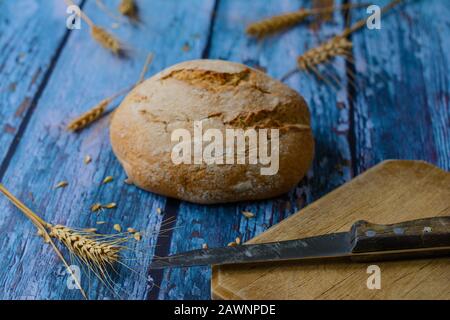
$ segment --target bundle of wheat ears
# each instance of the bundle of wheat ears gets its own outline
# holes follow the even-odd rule
[[[37,215],[13,195],[0,183],[0,192],[4,194],[35,226],[38,230],[38,234],[43,238],[45,242],[50,244],[69,272],[86,300],[88,297],[80,282],[73,272],[63,255],[54,242],[54,238],[66,247],[71,255],[78,259],[81,263],[91,271],[104,283],[109,284],[109,271],[114,269],[115,264],[122,264],[120,261],[122,252],[127,248],[124,244],[130,239],[130,234],[126,233],[114,235],[100,235],[95,233],[94,230],[81,230],[59,225],[54,225],[47,222]]]
[[[331,84],[325,77],[321,75],[317,67],[321,64],[329,62],[334,58],[341,57],[352,63],[351,52],[353,47],[352,42],[347,38],[353,33],[366,25],[366,19],[361,19],[352,26],[344,30],[341,34],[337,35],[326,42],[316,47],[309,50],[297,58],[297,68],[289,72],[280,79],[284,81],[293,74],[299,70],[307,72],[311,72],[320,79],[325,81]],[[368,5],[365,4],[349,4],[337,7],[329,7],[317,9],[304,9],[294,12],[272,17],[252,24],[248,26],[247,33],[253,36],[262,37],[293,26],[304,21],[309,17],[332,12],[336,10],[347,10]],[[381,9],[381,14],[386,13],[404,0],[394,0]]]
[[[138,81],[130,87],[120,91],[112,96],[102,100],[102,101],[85,113],[75,119],[68,124],[67,129],[74,132],[79,131],[85,128],[92,123],[99,119],[105,113],[108,106],[117,98],[125,94],[130,91],[136,86],[143,82],[146,74],[154,56],[151,52],[147,57],[144,66],[142,70]]]

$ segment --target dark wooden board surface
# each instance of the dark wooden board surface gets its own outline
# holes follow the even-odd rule
[[[308,176],[288,195],[265,201],[212,206],[199,206],[144,192],[123,183],[126,176],[111,151],[108,136],[108,116],[78,135],[67,134],[65,126],[69,120],[104,98],[136,81],[147,53],[152,51],[156,56],[148,74],[153,74],[175,63],[195,58],[215,58],[240,62],[262,69],[275,78],[280,78],[294,67],[297,55],[340,32],[347,20],[340,12],[335,13],[332,20],[316,28],[305,25],[263,40],[250,39],[242,32],[250,21],[312,4],[307,0],[256,1],[236,0],[138,0],[143,24],[137,27],[121,20],[117,22],[97,6],[94,0],[81,1],[82,7],[93,20],[116,34],[131,49],[129,59],[117,59],[92,41],[85,24],[82,30],[67,31],[65,27],[66,14],[63,0],[0,0],[0,181],[34,210],[50,221],[78,227],[96,227],[96,221],[107,221],[98,228],[103,232],[111,232],[115,223],[141,230],[145,238],[134,247],[138,261],[129,263],[139,274],[122,268],[114,279],[119,297],[129,299],[206,299],[210,297],[210,268],[198,268],[149,272],[147,268],[154,254],[161,255],[199,248],[206,242],[209,246],[224,246],[239,236],[246,241],[379,162],[391,158],[426,160],[450,171],[449,99],[450,41],[447,36],[450,28],[450,4],[446,1],[411,1],[383,19],[382,30],[365,30],[353,35],[355,68],[357,72],[356,89],[350,84],[347,70],[353,65],[339,58],[325,70],[335,72],[340,80],[339,88],[331,88],[310,75],[296,73],[285,82],[302,94],[310,105],[316,144],[316,158]],[[80,292],[66,288],[67,275],[51,249],[38,238],[32,225],[2,197],[0,197],[0,282],[2,299],[80,299]],[[118,297],[93,278],[89,290],[92,299],[110,299]],[[93,202],[118,202],[118,208],[95,215],[88,213]],[[70,181],[66,189],[54,191],[53,186],[61,180]],[[254,219],[246,220],[241,213],[243,209],[257,214]],[[100,186],[101,181],[110,174],[116,178],[111,184]],[[104,1],[111,11],[115,11],[119,0]],[[87,166],[82,162],[85,155],[91,155],[94,161]]]

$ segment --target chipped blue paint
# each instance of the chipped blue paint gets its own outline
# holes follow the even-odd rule
[[[102,48],[91,39],[86,29],[72,31],[56,63],[52,74],[41,96],[10,162],[2,181],[8,188],[34,210],[52,222],[83,228],[96,226],[96,221],[107,221],[105,225],[98,226],[100,233],[113,233],[112,225],[118,223],[124,228],[133,227],[143,232],[143,240],[131,248],[137,252],[129,257],[138,256],[139,264],[130,262],[130,266],[137,270],[141,276],[121,267],[115,280],[119,284],[114,288],[122,299],[145,299],[153,284],[147,277],[147,270],[164,217],[156,213],[157,208],[164,208],[166,199],[124,184],[125,175],[111,150],[108,135],[108,116],[79,134],[69,134],[65,129],[67,122],[104,98],[136,81],[148,52],[153,51],[156,55],[149,73],[154,73],[174,63],[200,57],[206,44],[212,6],[212,1],[185,2],[160,0],[149,3],[141,8],[141,15],[145,22],[142,26],[134,27],[126,23],[112,31],[132,49],[129,59],[118,59]],[[68,290],[66,286],[67,275],[60,272],[60,264],[54,253],[35,234],[36,230],[4,197],[0,197],[0,230],[4,236],[0,238],[0,264],[9,272],[0,272],[0,299],[24,298],[37,299],[79,299],[83,297],[75,290]],[[88,291],[91,299],[107,299],[118,298],[108,289],[93,278]],[[86,12],[98,25],[109,26],[111,19],[96,7],[95,1],[88,1],[85,7]],[[95,202],[108,203],[113,201],[117,203],[119,208],[92,215],[88,209]],[[69,181],[69,187],[54,190],[53,185],[62,180]],[[108,175],[115,177],[114,181],[104,186],[100,182]],[[191,41],[191,49],[188,53],[181,49],[186,41]],[[94,158],[91,164],[85,165],[83,160],[86,154]],[[90,284],[86,277],[81,280],[86,288]],[[192,22],[191,18],[200,12],[204,13]],[[118,6],[118,0],[111,4],[112,11]],[[64,30],[65,22],[58,26]],[[65,17],[65,10],[59,13]]]
[[[448,76],[450,72],[450,39],[446,35],[449,29],[450,3],[445,1],[408,1],[383,18],[382,30],[366,30],[356,33],[353,37],[355,48],[357,79],[358,92],[355,98],[355,111],[356,161],[357,171],[361,172],[385,159],[396,158],[424,160],[435,164],[446,170],[450,170],[450,111],[449,102],[450,84]],[[374,1],[384,5],[387,1]],[[359,14],[354,20],[361,18]]]
[[[0,1],[0,160],[5,158],[17,135],[20,135],[21,127],[30,110],[34,107],[36,97],[40,95],[40,90],[51,70],[58,49],[63,43],[67,30],[62,26],[65,26],[65,6],[62,0],[17,0],[15,1]]]
[[[173,269],[157,274],[146,272],[153,253],[168,254],[199,248],[206,243],[211,247],[223,246],[239,237],[245,242],[380,161],[391,158],[428,160],[446,170],[450,169],[450,126],[449,105],[450,45],[449,30],[450,4],[446,1],[412,1],[398,9],[396,15],[384,17],[382,31],[363,30],[353,35],[357,89],[353,89],[345,70],[347,63],[341,58],[323,70],[334,71],[342,83],[334,90],[311,76],[297,73],[285,82],[302,94],[310,105],[316,144],[316,155],[312,169],[301,183],[287,195],[264,201],[212,206],[201,206],[164,198],[124,184],[125,175],[112,153],[108,139],[108,116],[78,135],[67,134],[64,129],[66,122],[103,98],[135,82],[148,51],[156,52],[155,60],[150,69],[151,74],[180,61],[205,57],[238,61],[264,70],[278,79],[295,67],[296,56],[342,30],[345,19],[337,12],[333,20],[316,29],[303,26],[263,40],[249,39],[243,32],[249,21],[310,5],[309,0],[273,0],[267,1],[229,0],[138,0],[144,24],[136,26],[121,22],[118,29],[111,29],[130,49],[130,59],[117,59],[93,42],[85,29],[68,33],[65,28],[65,9],[62,0],[2,0],[0,8],[0,180],[29,206],[50,221],[78,227],[96,227],[96,221],[107,221],[99,227],[101,232],[111,232],[114,223],[144,231],[143,242],[135,243],[130,258],[138,255],[139,263],[134,266],[141,276],[121,268],[115,280],[122,299],[205,299],[210,297],[210,268]],[[80,293],[66,288],[67,273],[49,247],[43,244],[30,223],[2,197],[0,197],[0,271],[0,299],[81,299]],[[97,7],[94,0],[85,0],[84,9],[97,24],[109,28],[114,21]],[[90,297],[94,299],[116,299],[106,287],[92,278]],[[88,211],[93,202],[118,202],[118,208],[95,215]],[[56,190],[51,188],[62,179],[70,182],[68,188]],[[107,174],[116,177],[111,184],[100,185]],[[177,218],[177,223],[161,226],[167,217]],[[119,0],[107,1],[108,7],[114,12]],[[249,220],[241,214],[242,209],[257,215]],[[176,229],[158,237],[160,230],[170,226]],[[86,166],[82,160],[88,153],[94,161]],[[354,22],[366,13],[361,10],[351,18]],[[163,208],[163,215],[157,214],[158,208]]]
[[[313,127],[317,143],[316,158],[313,169],[299,186],[289,194],[267,201],[244,203],[233,205],[200,206],[184,203],[180,206],[177,227],[173,234],[173,239],[170,254],[200,248],[204,242],[210,247],[225,246],[239,237],[245,242],[297,211],[308,203],[345,182],[351,178],[349,143],[345,132],[340,136],[330,129],[347,123],[349,110],[344,85],[338,95],[331,89],[324,86],[309,75],[297,74],[286,82],[305,97],[311,108]],[[306,49],[325,39],[342,28],[344,19],[337,13],[335,24],[325,25],[319,33],[313,33],[306,28],[297,28],[285,33],[280,37],[273,37],[263,40],[249,39],[244,32],[246,25],[253,21],[278,13],[295,10],[303,5],[307,5],[307,1],[294,1],[290,0],[253,2],[252,9],[248,11],[248,1],[222,0],[219,4],[215,19],[209,57],[239,62],[263,69],[270,75],[279,79],[288,71],[295,68],[296,56],[302,53],[302,48]],[[209,281],[210,277],[210,268],[193,268],[166,270],[160,292],[159,299],[194,299],[210,297]],[[201,283],[204,290],[200,296],[193,295],[190,290],[192,283]],[[345,71],[343,61],[338,61],[337,69],[345,84]],[[242,214],[243,209],[257,215],[252,219],[247,219]]]

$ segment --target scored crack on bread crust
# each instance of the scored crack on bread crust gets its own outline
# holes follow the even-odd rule
[[[312,161],[314,144],[310,123],[310,115],[306,102],[296,91],[261,72],[241,64],[216,60],[194,60],[176,65],[163,71],[139,85],[129,94],[114,114],[111,124],[110,136],[114,152],[135,185],[143,189],[167,196],[197,203],[207,204],[262,199],[276,196],[288,191],[300,181],[307,171]],[[224,165],[188,164],[174,165],[171,159],[172,148],[176,143],[171,142],[171,134],[173,130],[183,128],[193,133],[194,121],[202,121],[203,132],[210,128],[219,129],[224,133],[227,128],[250,129],[271,128],[280,130],[280,160],[278,174],[271,176],[264,176],[260,174],[261,165]]]

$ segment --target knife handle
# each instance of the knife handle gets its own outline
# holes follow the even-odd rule
[[[448,254],[450,251],[450,216],[443,216],[416,220],[394,224],[386,225],[373,224],[366,221],[359,221],[354,224],[351,229],[352,241],[352,252],[357,259],[358,254],[371,253],[369,256],[378,253],[382,253],[388,251],[394,251],[395,256],[395,251],[402,250],[407,253],[416,251],[414,256],[419,255],[428,256],[434,253],[443,253]]]

